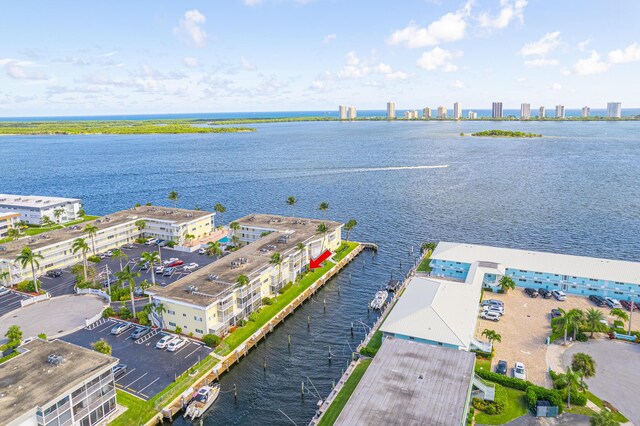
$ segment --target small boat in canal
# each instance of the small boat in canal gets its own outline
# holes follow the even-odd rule
[[[206,411],[215,401],[219,395],[220,389],[218,383],[210,386],[204,386],[199,389],[189,404],[185,412],[184,417],[188,419],[194,420],[201,417]]]
[[[388,297],[388,292],[385,290],[381,290],[377,292],[376,293],[374,299],[370,302],[370,307],[375,310],[380,310],[385,304]]]

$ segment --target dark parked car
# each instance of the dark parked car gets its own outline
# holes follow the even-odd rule
[[[114,379],[116,379],[116,380],[124,375],[127,371],[127,365],[123,364],[119,364],[114,367],[113,366],[113,371]]]
[[[596,295],[590,295],[589,298],[590,302],[591,301],[595,304],[600,307],[602,307],[606,305],[606,302],[604,298],[600,296]]]
[[[621,305],[628,311],[631,311],[633,304],[632,302],[625,300],[620,300]],[[634,311],[636,310],[634,306]]]
[[[46,276],[52,278],[56,278],[62,276],[63,273],[62,270],[58,269],[53,269],[55,270],[50,270],[46,272]]]
[[[545,299],[550,299],[552,296],[552,292],[545,288],[540,288],[539,290],[538,288],[538,293],[541,297]]]
[[[562,314],[560,310],[558,309],[552,309],[551,312],[551,317],[552,319],[557,318],[562,316]]]
[[[533,288],[525,288],[524,290],[526,294],[532,298],[535,298],[539,296],[539,294],[537,290]]]
[[[507,375],[508,368],[507,363],[505,360],[499,360],[496,369],[496,373],[504,375]]]

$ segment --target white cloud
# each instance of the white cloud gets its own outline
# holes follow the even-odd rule
[[[36,65],[32,62],[30,61],[24,61],[16,59],[10,58],[0,58],[0,67],[4,66],[11,63],[20,66],[31,66]]]
[[[561,91],[562,89],[562,85],[558,83],[554,83],[551,87],[552,90],[557,91]]]
[[[559,45],[560,41],[560,32],[558,31],[547,33],[537,41],[525,44],[520,51],[521,56],[543,56],[553,50]]]
[[[640,61],[640,46],[638,43],[634,43],[623,49],[625,50],[619,49],[609,52],[608,57],[609,62],[613,64],[618,64],[634,62]]]
[[[186,40],[190,44],[196,47],[203,47],[206,43],[207,36],[205,30],[201,27],[206,21],[206,17],[196,9],[185,11],[184,18],[179,20],[179,25],[173,29],[174,34],[179,36]]]
[[[119,53],[118,51],[112,51],[99,55],[101,57],[111,57]]]
[[[592,39],[588,39],[578,43],[578,45],[577,46],[579,51],[586,51],[587,46],[592,42]]]
[[[336,34],[329,34],[325,36],[323,40],[324,44],[328,44],[336,39]]]
[[[262,0],[244,0],[244,4],[248,6],[253,6],[261,4],[264,1]]]
[[[183,60],[184,65],[187,67],[191,68],[195,68],[200,66],[199,60],[197,58],[193,57],[184,57]]]
[[[524,62],[525,66],[530,67],[552,66],[556,66],[559,65],[559,61],[555,59],[548,59],[540,58],[538,59],[528,60]]]
[[[422,68],[429,71],[436,70],[440,70],[444,72],[452,72],[458,70],[458,66],[449,61],[455,57],[461,57],[463,52],[452,52],[435,46],[435,48],[427,52],[423,52],[422,56],[417,60],[417,65]]]
[[[4,64],[5,71],[8,76],[14,79],[25,80],[48,80],[49,78],[47,75],[41,72],[27,69],[24,67],[32,64],[25,61],[9,61]],[[0,65],[4,61],[0,59]]]
[[[418,48],[437,45],[443,42],[450,42],[460,40],[464,38],[466,27],[467,26],[466,19],[469,15],[471,10],[472,1],[468,1],[463,7],[455,12],[450,12],[423,28],[414,23],[411,23],[403,29],[395,31],[387,41],[391,45],[403,44],[407,47],[412,48]]]
[[[517,79],[516,77],[516,82],[521,83],[523,83],[527,81],[528,80],[524,77],[518,77]]]
[[[465,88],[465,84],[460,80],[455,80],[455,81],[451,83],[449,87],[455,89],[461,89]]]
[[[256,65],[252,63],[247,59],[243,56],[240,58],[240,62],[243,69],[249,71],[254,71],[257,69]]]
[[[578,75],[589,75],[602,73],[606,71],[611,65],[600,60],[600,55],[596,51],[592,51],[590,57],[585,59],[581,59],[577,61],[573,68],[574,73]]]
[[[508,26],[512,20],[517,19],[523,22],[523,13],[524,9],[527,5],[527,0],[514,0],[513,2],[509,0],[501,0],[500,5],[501,9],[497,16],[492,17],[486,12],[481,13],[478,19],[481,27],[489,28],[502,29]]]

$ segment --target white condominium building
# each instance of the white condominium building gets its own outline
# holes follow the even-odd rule
[[[619,102],[609,102],[607,105],[607,116],[611,118],[621,118],[621,103]]]
[[[418,118],[418,114],[417,110],[409,110],[404,112],[404,118],[409,120],[412,119],[416,119]]]
[[[531,118],[531,111],[530,104],[528,103],[522,103],[521,105],[520,114],[520,118],[523,119],[527,119],[527,120]]]
[[[437,118],[440,119],[446,119],[447,117],[447,108],[443,106],[439,106],[437,110]]]
[[[585,105],[582,109],[582,117],[589,117],[590,113],[590,107],[586,106]]]
[[[387,119],[395,119],[396,117],[395,102],[388,102],[387,105]]]
[[[47,216],[51,221],[63,223],[80,218],[78,213],[82,208],[81,199],[29,195],[29,196],[20,195],[0,194],[0,212],[15,213],[20,213],[20,221],[35,225],[41,225],[44,216]]]
[[[18,213],[0,213],[0,238],[6,237],[8,233],[9,229],[13,229],[19,220],[21,214]]]
[[[348,119],[351,120],[355,120],[357,117],[357,112],[355,107],[350,106],[348,109]]]
[[[346,120],[347,118],[347,109],[346,105],[339,105],[339,119],[342,120]]]
[[[431,117],[431,108],[427,107],[426,106],[423,110],[423,118],[426,119],[430,119]]]
[[[502,118],[503,116],[503,106],[502,102],[493,102],[492,105],[492,118]]]
[[[558,118],[565,118],[565,107],[562,105],[556,105],[555,110],[555,117]]]
[[[461,119],[462,117],[462,108],[459,102],[455,102],[454,105],[453,114],[453,118],[457,120]]]
[[[473,111],[469,111],[468,114],[468,119],[477,119],[477,113]]]
[[[545,118],[545,108],[544,106],[540,106],[539,109],[539,118]]]

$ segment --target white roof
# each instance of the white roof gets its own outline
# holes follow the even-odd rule
[[[402,335],[469,348],[474,331],[480,296],[480,281],[476,280],[474,284],[441,280],[428,277],[414,276],[406,289],[380,328],[384,332]]]
[[[26,196],[22,195],[0,194],[0,205],[8,205],[16,207],[39,208],[43,208],[70,202],[80,202],[80,199],[67,198],[32,195]]]
[[[615,260],[542,252],[503,248],[470,244],[447,242],[440,242],[431,256],[432,259],[455,261],[469,264],[479,261],[484,261],[498,263],[507,268],[572,276],[633,284],[640,284],[640,263],[634,262]]]

